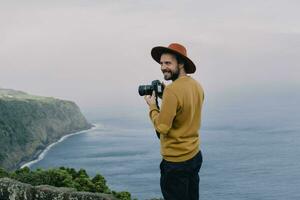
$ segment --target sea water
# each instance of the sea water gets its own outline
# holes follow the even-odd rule
[[[270,101],[253,101],[246,102],[242,101],[233,102],[217,107],[207,105],[203,113],[202,127],[200,131],[201,137],[201,148],[203,156],[203,163],[200,173],[200,196],[202,200],[289,200],[300,199],[300,113],[298,101],[292,100],[279,103]],[[117,191],[129,191],[132,195],[140,200],[161,197],[159,182],[159,164],[161,160],[159,149],[159,142],[153,130],[146,113],[144,117],[135,118],[118,117],[104,118],[99,112],[99,120],[92,120],[96,127],[77,135],[73,135],[55,145],[46,152],[43,158],[31,165],[32,170],[39,167],[46,168],[64,166],[78,169],[85,168],[91,177],[99,173],[105,177],[110,188]],[[142,121],[146,123],[135,123]]]

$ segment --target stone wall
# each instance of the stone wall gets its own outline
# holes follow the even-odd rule
[[[118,200],[111,195],[99,193],[78,192],[74,189],[70,188],[59,188],[51,186],[46,185],[38,186],[32,186],[12,179],[6,178],[0,178],[0,200]]]

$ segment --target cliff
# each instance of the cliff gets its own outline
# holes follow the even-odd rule
[[[78,192],[74,189],[70,188],[60,188],[47,185],[36,186],[32,186],[28,184],[22,183],[12,179],[6,178],[0,178],[0,199],[7,200],[51,200],[55,199],[58,200],[118,200],[114,197],[112,195],[100,193]]]
[[[87,121],[76,104],[70,101],[56,99],[51,97],[43,97],[30,95],[26,93],[18,91],[5,89],[0,89],[0,166],[8,170],[12,170],[18,168],[21,164],[31,160],[37,156],[48,145],[56,141],[64,135],[90,128],[92,127]]]

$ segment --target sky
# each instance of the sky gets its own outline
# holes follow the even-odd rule
[[[107,108],[113,110],[139,108],[145,106],[144,99],[137,94],[138,85],[150,84],[155,79],[164,80],[159,66],[150,56],[151,49],[156,46],[167,46],[173,42],[182,43],[187,49],[188,56],[197,66],[196,74],[190,75],[201,83],[208,98],[222,98],[231,94],[246,94],[264,91],[293,90],[300,87],[300,11],[300,1],[294,0],[237,0],[219,1],[189,0],[185,1],[169,0],[160,1],[132,0],[62,0],[42,1],[0,0],[0,87],[21,90],[35,95],[50,96],[74,101],[84,110]]]

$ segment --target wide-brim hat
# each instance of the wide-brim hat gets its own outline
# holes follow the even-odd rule
[[[156,62],[160,63],[160,59],[162,54],[165,53],[172,53],[177,55],[181,57],[185,62],[184,66],[186,73],[193,73],[196,71],[196,67],[192,60],[187,57],[187,52],[186,48],[182,45],[177,43],[172,43],[167,47],[159,46],[152,48],[151,53],[152,57]]]

